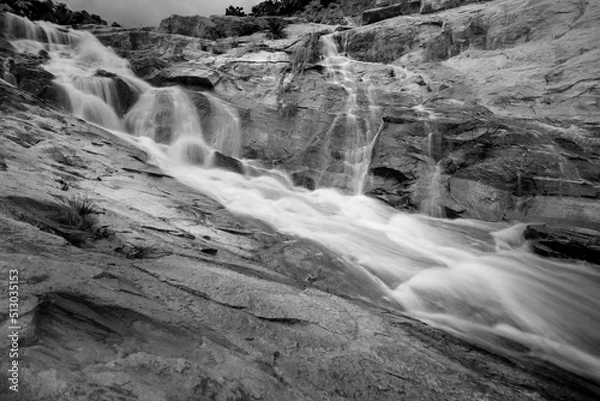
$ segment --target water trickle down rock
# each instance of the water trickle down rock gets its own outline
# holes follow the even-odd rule
[[[426,167],[424,175],[417,184],[417,197],[421,197],[420,207],[420,211],[433,217],[447,217],[442,202],[443,193],[445,189],[443,186],[444,178],[440,161],[442,160],[444,151],[443,146],[443,133],[439,128],[436,122],[436,115],[421,105],[419,105],[414,108],[422,119],[426,135],[425,145]]]
[[[333,35],[325,35],[320,38],[322,45],[324,59],[323,63],[334,84],[343,87],[347,95],[342,114],[335,118],[323,141],[323,150],[325,157],[323,169],[317,181],[317,186],[331,186],[344,189],[353,194],[362,194],[370,162],[373,145],[381,123],[380,109],[376,106],[371,88],[360,88],[358,81],[353,75],[352,69],[353,61],[344,55],[340,55],[337,44]],[[358,97],[361,90],[365,93],[367,100],[366,112],[358,103]]]

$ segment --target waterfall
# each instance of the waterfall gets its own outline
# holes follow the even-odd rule
[[[2,73],[3,71],[2,79],[8,83],[15,86],[17,85],[16,77],[10,72],[11,64],[11,60],[6,58],[2,64]]]
[[[210,140],[211,147],[229,156],[240,157],[242,135],[240,125],[239,117],[237,113],[232,107],[222,100],[208,93],[203,94],[208,99],[210,106],[210,112],[211,142]]]
[[[595,380],[600,380],[600,271],[591,265],[541,258],[532,253],[522,239],[523,226],[460,219],[451,221],[397,211],[373,199],[361,195],[349,196],[328,188],[320,188],[314,191],[293,187],[283,172],[264,170],[247,162],[249,174],[244,175],[210,167],[215,147],[235,155],[238,150],[240,132],[221,120],[209,125],[224,128],[213,135],[203,132],[196,106],[180,88],[153,88],[137,80],[128,69],[127,63],[84,32],[68,31],[68,35],[78,39],[72,44],[63,44],[61,49],[52,49],[45,67],[57,77],[56,82],[73,95],[71,107],[74,113],[112,129],[115,135],[128,137],[148,153],[153,163],[191,188],[211,196],[233,212],[261,219],[279,231],[321,243],[339,256],[347,265],[364,272],[404,313],[474,342],[494,348],[505,354],[539,358]],[[356,84],[352,81],[350,60],[337,54],[337,48],[329,36],[322,41],[327,49],[326,63],[331,75],[348,93],[344,115],[337,118],[345,128],[343,159],[354,195],[360,193],[375,131],[365,120],[365,111],[358,106]],[[99,68],[124,79],[140,97],[122,120],[111,105],[112,87],[105,81],[96,79]],[[428,142],[431,162],[435,166],[441,152],[434,149],[439,140],[432,136]],[[214,106],[221,114],[216,119],[235,121],[224,103],[216,102]],[[374,110],[365,110],[368,117]]]
[[[332,186],[347,189],[349,193],[357,195],[362,193],[369,168],[373,146],[380,121],[379,114],[379,108],[375,105],[372,87],[367,87],[368,112],[365,117],[362,109],[358,103],[359,88],[357,86],[357,81],[353,76],[352,68],[353,62],[349,58],[339,54],[338,47],[332,35],[325,35],[320,38],[322,45],[324,57],[324,65],[334,84],[342,86],[348,95],[343,112],[345,116],[342,137],[335,140],[335,150],[326,145],[324,150],[340,155],[341,164],[331,160],[324,168],[317,186],[323,186],[324,173],[328,171],[335,173],[333,181],[327,183]],[[326,136],[325,143],[329,145],[336,126],[341,121],[338,116]]]
[[[192,137],[203,138],[201,125],[194,105],[186,94],[180,89],[176,87],[154,88],[145,92],[125,117],[125,123],[128,131],[137,136],[146,136],[159,143],[172,144],[182,137]]]
[[[9,39],[24,39],[44,43],[51,45],[73,45],[77,40],[78,35],[69,29],[63,28],[45,21],[32,22],[25,18],[9,13],[4,13],[5,25],[5,30]]]
[[[8,37],[15,48],[22,52],[37,52],[42,49],[48,52],[49,60],[44,64],[44,68],[55,76],[54,82],[66,96],[59,106],[77,116],[111,129],[123,129],[123,125],[116,111],[120,108],[118,90],[115,79],[120,79],[133,93],[140,94],[150,88],[148,84],[134,76],[127,61],[119,57],[110,49],[101,44],[95,36],[88,32],[73,30],[42,21],[35,22],[4,12],[5,26]]]
[[[443,134],[438,127],[436,120],[436,115],[421,105],[413,107],[422,120],[426,136],[425,146],[426,164],[426,170],[420,187],[419,191],[422,198],[420,205],[421,212],[433,217],[446,217],[442,202],[443,180],[442,169],[440,162],[443,157]]]

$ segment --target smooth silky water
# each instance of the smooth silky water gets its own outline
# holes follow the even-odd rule
[[[89,33],[66,30],[45,24],[39,26],[10,15],[14,45],[22,51],[49,50],[50,58],[45,68],[56,76],[56,84],[63,87],[75,105],[61,105],[75,114],[103,127],[143,148],[157,166],[183,183],[214,198],[232,211],[264,220],[281,232],[313,240],[326,246],[357,269],[363,270],[401,310],[411,316],[460,336],[509,354],[543,359],[577,373],[600,381],[600,273],[597,266],[541,258],[531,253],[522,236],[525,224],[510,225],[469,220],[446,220],[398,211],[363,195],[347,195],[331,187],[310,191],[292,186],[285,172],[263,170],[254,162],[245,160],[246,176],[210,167],[215,147],[223,153],[238,156],[241,134],[233,108],[220,100],[211,97],[211,133],[203,132],[194,104],[180,88],[153,88],[134,77],[125,61],[103,46]],[[140,94],[139,100],[125,116],[120,117],[115,113],[110,82],[96,79],[98,69],[117,75]],[[348,85],[345,67],[335,73]],[[353,89],[348,90],[352,110],[355,106],[352,99]],[[331,53],[329,62],[338,57]],[[350,155],[354,149],[345,149]]]
[[[320,39],[323,57],[323,64],[327,73],[333,84],[342,87],[348,96],[341,113],[334,120],[330,128],[325,135],[323,150],[326,154],[326,160],[321,175],[317,181],[317,186],[322,188],[325,181],[328,185],[343,188],[352,195],[359,195],[363,193],[364,184],[367,177],[374,143],[378,132],[383,123],[380,108],[375,104],[372,88],[368,86],[364,88],[359,87],[358,82],[354,77],[353,62],[350,58],[340,53],[333,35],[323,35]],[[344,138],[340,141],[332,141],[332,136],[340,124],[344,128]],[[362,110],[358,103],[358,98],[361,91],[365,93],[368,104],[366,110]],[[341,169],[337,166],[338,162],[329,155],[332,153],[341,155]],[[333,179],[323,180],[328,170],[333,170]]]

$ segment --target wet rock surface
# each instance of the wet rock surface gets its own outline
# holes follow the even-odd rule
[[[4,379],[0,391],[7,400],[86,399],[164,400],[205,398],[262,399],[389,399],[434,400],[487,398],[493,400],[521,399],[576,400],[595,399],[599,388],[566,373],[525,360],[519,362],[494,355],[406,317],[382,296],[379,287],[316,244],[277,233],[259,221],[232,215],[214,201],[188,189],[144,162],[146,156],[126,141],[51,108],[22,91],[0,83],[2,157],[0,210],[2,271],[18,268],[20,284],[20,394],[10,396]],[[62,199],[90,199],[89,219],[85,225],[64,217]],[[7,301],[6,288],[1,288],[3,305]],[[74,233],[82,240],[72,241]]]
[[[596,229],[582,228],[555,227],[547,225],[541,226],[533,225],[528,227],[524,232],[524,238],[530,240],[533,250],[540,255],[560,258],[564,258],[587,261],[593,263],[600,261],[600,232]]]

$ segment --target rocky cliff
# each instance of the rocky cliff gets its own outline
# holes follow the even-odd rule
[[[454,2],[423,4],[415,9],[421,13],[400,16],[334,34],[335,27],[291,25],[288,29],[291,38],[272,42],[259,33],[216,41],[200,41],[187,37],[135,31],[97,32],[99,38],[133,61],[135,69],[154,83],[188,82],[191,89],[201,86],[238,106],[244,125],[244,155],[287,169],[309,188],[317,185],[323,171],[335,163],[335,152],[323,155],[327,134],[344,130],[333,126],[344,111],[346,92],[331,79],[319,37],[329,32],[338,45],[339,52],[356,60],[352,66],[358,105],[378,107],[382,114],[372,129],[378,132],[373,151],[366,192],[400,208],[419,209],[426,200],[434,170],[436,175],[440,206],[446,215],[495,220],[535,220],[560,219],[598,223],[599,161],[597,82],[595,67],[598,62],[597,35],[598,6],[588,3],[499,0],[477,4]],[[438,149],[432,154],[429,145],[433,137]]]

